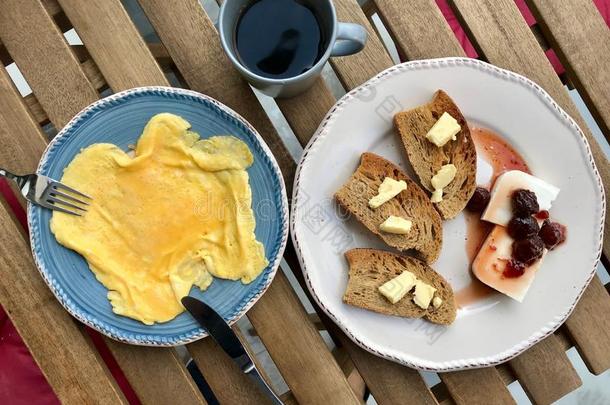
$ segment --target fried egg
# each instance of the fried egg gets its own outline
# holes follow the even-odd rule
[[[65,169],[61,181],[91,197],[89,210],[80,217],[54,211],[51,220],[51,230],[60,244],[81,254],[98,280],[108,289],[108,298],[115,313],[149,324],[169,321],[185,310],[179,300],[188,294],[193,285],[205,290],[213,281],[213,277],[251,283],[268,265],[263,246],[256,238],[254,231],[256,226],[247,169],[253,162],[253,156],[246,144],[234,136],[214,136],[200,141],[198,134],[190,131],[190,123],[178,116],[163,112],[151,118],[137,143],[133,157],[114,145],[102,143],[92,145],[82,150]]]

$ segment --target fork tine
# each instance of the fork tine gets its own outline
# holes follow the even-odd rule
[[[53,205],[53,206],[57,206],[57,204],[60,204],[68,208],[69,208],[86,212],[86,209],[71,203],[62,200],[57,198],[51,195],[47,198],[47,202]]]
[[[57,211],[71,215],[80,216],[78,217],[82,216],[80,213],[65,209],[53,204],[44,202],[46,203],[41,202],[40,204],[42,207]]]
[[[54,189],[59,191],[60,188],[64,190],[88,199],[92,198],[64,184],[59,182],[53,181],[51,185]]]
[[[62,199],[70,201],[84,205],[89,205],[89,203],[84,201],[82,201],[74,197],[56,190],[53,190],[50,194],[51,196],[60,197]]]

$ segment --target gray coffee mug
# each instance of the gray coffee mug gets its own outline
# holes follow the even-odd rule
[[[358,24],[338,22],[335,9],[331,0],[307,0],[303,1],[315,12],[327,40],[325,52],[313,67],[303,73],[293,77],[278,79],[265,77],[254,73],[241,63],[238,57],[234,39],[238,19],[243,11],[253,0],[225,0],[221,7],[218,22],[218,27],[222,45],[230,60],[237,69],[255,88],[272,97],[292,97],[305,91],[313,84],[320,74],[324,65],[331,56],[345,56],[357,53],[363,49],[366,43],[367,35],[365,28]]]

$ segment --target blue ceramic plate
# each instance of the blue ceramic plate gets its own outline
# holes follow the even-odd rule
[[[258,278],[248,285],[235,281],[215,279],[207,291],[202,292],[196,287],[191,290],[191,295],[203,299],[214,308],[230,323],[234,323],[253,305],[269,286],[279,265],[288,235],[288,208],[285,188],[277,162],[256,130],[239,115],[216,100],[193,91],[164,87],[148,87],[133,89],[112,95],[87,107],[68,123],[49,145],[40,162],[37,172],[59,180],[64,169],[81,149],[95,143],[105,142],[115,144],[125,150],[137,141],[145,125],[153,115],[163,112],[174,113],[186,119],[203,139],[215,135],[231,134],[246,142],[254,156],[254,164],[248,169],[256,221],[256,236],[264,245],[269,265]],[[28,215],[33,255],[41,274],[61,304],[77,319],[106,335],[117,340],[137,345],[170,346],[187,343],[208,335],[186,312],[169,322],[147,326],[135,320],[114,314],[107,298],[107,289],[97,281],[84,259],[78,254],[58,244],[49,227],[51,211],[29,204]]]

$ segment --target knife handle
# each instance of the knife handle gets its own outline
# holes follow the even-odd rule
[[[250,361],[249,364],[245,364],[242,366],[242,370],[261,390],[261,391],[265,393],[270,400],[272,404],[277,405],[285,405],[278,396],[277,396],[273,390],[262,377],[253,362]]]

